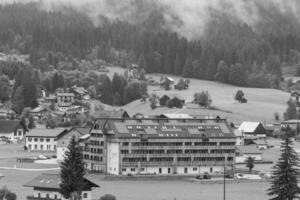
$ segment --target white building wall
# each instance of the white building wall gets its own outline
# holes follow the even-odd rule
[[[26,137],[26,147],[31,151],[56,151],[57,146],[57,142],[52,138],[38,137]],[[48,141],[47,143],[47,139],[50,139],[49,143]],[[35,138],[37,138],[37,141],[35,141]],[[42,141],[41,142],[41,138],[44,140]],[[44,148],[41,148],[41,144],[42,146]],[[29,139],[31,138],[31,140]]]
[[[107,143],[107,173],[110,174],[118,175],[119,173],[119,156],[120,158],[119,151],[120,153],[119,147],[119,143]]]

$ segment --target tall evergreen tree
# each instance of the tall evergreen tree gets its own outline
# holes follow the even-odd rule
[[[67,148],[63,162],[61,164],[60,178],[61,178],[60,188],[60,192],[63,196],[65,199],[79,200],[82,190],[85,185],[84,184],[84,177],[85,173],[84,164],[82,156],[82,153],[79,144],[76,140],[75,136],[73,136]]]
[[[185,64],[182,71],[182,76],[185,77],[190,77],[192,73],[193,67],[193,61],[192,57],[190,57],[186,59]]]
[[[100,84],[101,96],[101,101],[106,104],[112,105],[113,103],[113,96],[112,85],[110,80],[108,76],[104,74],[103,74],[101,75],[100,76],[100,80],[101,86]]]
[[[295,103],[291,100],[290,99],[287,103],[287,107],[288,106],[285,113],[284,112],[284,116],[285,120],[296,119],[298,118],[297,111],[297,107]]]
[[[225,62],[223,61],[221,61],[218,63],[217,72],[215,75],[215,78],[216,80],[221,82],[226,83],[228,82],[229,69]]]
[[[293,135],[291,130],[288,126],[285,131],[284,140],[281,145],[281,151],[280,157],[277,163],[273,168],[270,188],[268,190],[268,195],[271,196],[270,200],[290,200],[297,199],[300,193],[300,189],[298,185],[298,179],[300,172],[298,168],[299,162],[299,158],[293,147],[292,137]]]

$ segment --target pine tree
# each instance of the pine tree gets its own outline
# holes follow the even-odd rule
[[[78,143],[75,138],[75,136],[73,136],[68,146],[66,151],[64,160],[61,164],[61,168],[60,175],[61,179],[60,188],[60,192],[63,196],[64,198],[69,199],[80,199],[80,197],[82,190],[85,185],[84,184],[84,177],[85,173],[84,164],[82,156],[82,153]]]
[[[281,145],[281,154],[279,159],[277,163],[273,168],[271,182],[271,187],[267,190],[270,197],[271,195],[271,200],[292,200],[299,196],[300,190],[299,186],[297,185],[298,181],[298,177],[300,174],[298,167],[299,162],[299,158],[297,154],[293,148],[292,136],[292,132],[289,127],[285,130],[284,140]]]

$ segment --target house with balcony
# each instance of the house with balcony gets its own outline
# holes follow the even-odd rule
[[[49,174],[45,173],[36,177],[24,185],[24,187],[29,187],[33,189],[33,191],[32,195],[27,196],[27,200],[67,200],[59,193],[60,187],[60,175],[58,174]],[[94,188],[99,188],[100,186],[86,178],[84,180],[84,186],[82,189],[81,196],[81,200],[91,200],[96,198],[92,198],[92,192]]]

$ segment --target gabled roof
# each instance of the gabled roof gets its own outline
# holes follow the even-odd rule
[[[253,140],[252,142],[257,145],[268,145],[268,143],[264,140]]]
[[[88,92],[85,88],[81,87],[72,87],[73,91],[81,95],[89,94],[88,93]]]
[[[48,174],[44,173],[36,177],[24,185],[26,187],[34,187],[48,189],[60,189],[60,175],[58,174]],[[86,178],[84,178],[84,179],[86,186],[84,187],[88,188],[97,187],[101,187]]]
[[[260,122],[244,122],[239,126],[238,130],[239,130],[246,133],[250,133],[255,131],[258,126],[259,126]]]
[[[17,129],[19,125],[22,125],[20,120],[0,120],[0,133],[11,133],[13,132]]]
[[[262,154],[262,152],[258,149],[257,148],[255,145],[253,145],[241,146],[243,145],[239,146],[236,147],[238,153],[239,152],[241,154]]]
[[[26,135],[26,137],[50,137],[55,138],[59,136],[61,134],[67,131],[67,129],[57,128],[53,129],[41,128],[35,128],[37,129],[33,129],[29,131]]]

